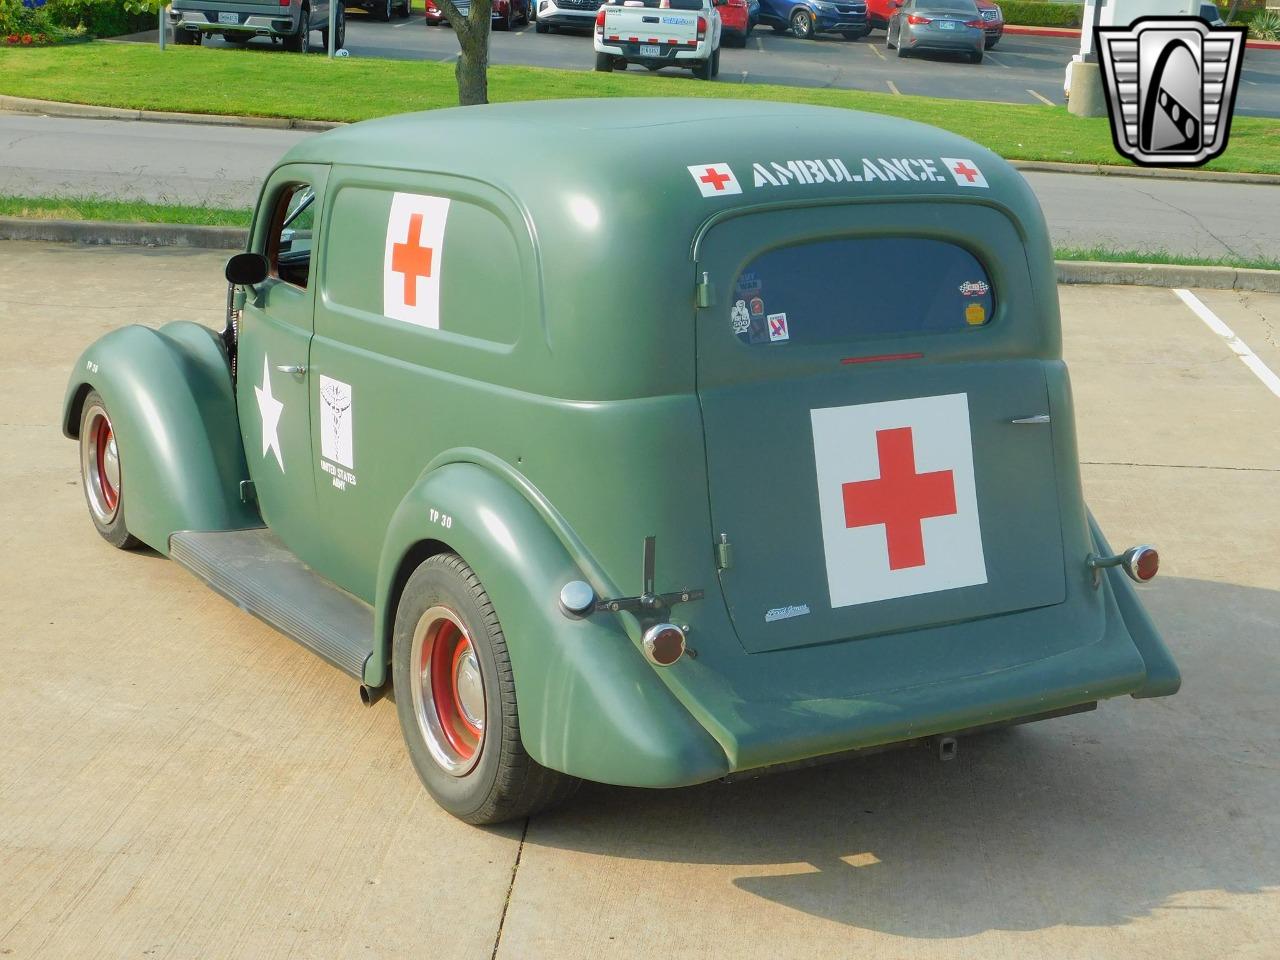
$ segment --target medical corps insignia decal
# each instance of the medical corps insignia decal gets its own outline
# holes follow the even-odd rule
[[[1142,17],[1128,27],[1099,27],[1097,39],[1113,138],[1117,151],[1141,165],[1202,165],[1225,151],[1245,44],[1245,27],[1212,28],[1197,17]]]
[[[977,506],[967,394],[945,395],[811,410],[822,534],[831,604],[834,608],[987,583],[987,575]]]

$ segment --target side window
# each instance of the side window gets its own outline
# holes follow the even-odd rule
[[[310,184],[296,183],[285,186],[278,198],[269,233],[266,255],[270,263],[272,275],[287,283],[305,289],[309,282],[315,215],[316,196]]]
[[[513,344],[518,338],[526,308],[519,247],[505,221],[485,206],[459,197],[448,198],[448,210],[441,241],[419,263],[425,275],[439,278],[438,331],[451,334],[502,344]],[[432,328],[394,319],[384,301],[388,287],[383,278],[396,277],[394,289],[399,290],[405,276],[397,268],[396,251],[409,239],[403,234],[388,238],[393,193],[389,190],[354,185],[340,187],[330,196],[331,211],[326,243],[325,298],[338,313],[356,317],[362,314],[386,319],[408,334],[434,336]],[[416,235],[411,222],[409,229],[415,243],[426,244],[430,226],[419,221]],[[425,190],[419,197],[431,197]]]

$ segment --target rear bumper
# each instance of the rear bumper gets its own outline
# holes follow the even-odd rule
[[[906,48],[910,50],[963,51],[983,50],[986,40],[985,32],[975,28],[957,33],[955,37],[943,35],[942,31],[933,31],[921,34],[909,32],[906,37]]]
[[[288,8],[282,8],[282,14],[274,16],[237,14],[240,22],[236,24],[218,23],[218,13],[211,11],[182,10],[170,12],[170,22],[175,30],[182,30],[224,34],[229,33],[251,36],[293,36],[297,31],[297,21],[291,17]]]
[[[595,47],[597,52],[610,54],[632,63],[648,66],[676,66],[689,67],[710,57],[712,52],[709,42],[704,41],[695,47],[666,46],[662,48],[662,55],[658,57],[644,56],[640,54],[640,44],[632,43],[613,43],[596,40]]]

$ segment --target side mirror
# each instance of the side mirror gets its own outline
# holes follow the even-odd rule
[[[266,257],[258,253],[240,253],[231,257],[226,264],[225,275],[228,282],[234,285],[253,286],[265,280],[269,273],[269,263]]]

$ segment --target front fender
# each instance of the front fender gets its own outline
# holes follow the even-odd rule
[[[125,327],[104,335],[82,354],[72,372],[64,400],[62,424],[64,436],[77,438],[85,396],[93,389],[101,395],[110,415],[120,457],[125,521],[132,535],[167,555],[169,536],[179,530],[216,530],[249,527],[262,523],[254,507],[241,500],[239,483],[248,478],[229,367],[222,341],[214,331],[191,322],[174,322],[156,330],[138,325]]]
[[[365,683],[375,687],[385,683],[399,588],[429,543],[455,551],[471,566],[487,590],[504,629],[517,690],[522,741],[529,754],[544,766],[597,782],[654,787],[675,787],[714,779],[727,773],[727,758],[717,743],[674,697],[636,648],[615,614],[596,614],[572,620],[558,609],[559,590],[568,580],[587,579],[599,590],[611,589],[582,554],[576,559],[548,521],[549,505],[531,503],[528,483],[503,464],[452,461],[426,471],[395,512],[382,551],[377,585],[375,649],[366,664]]]

